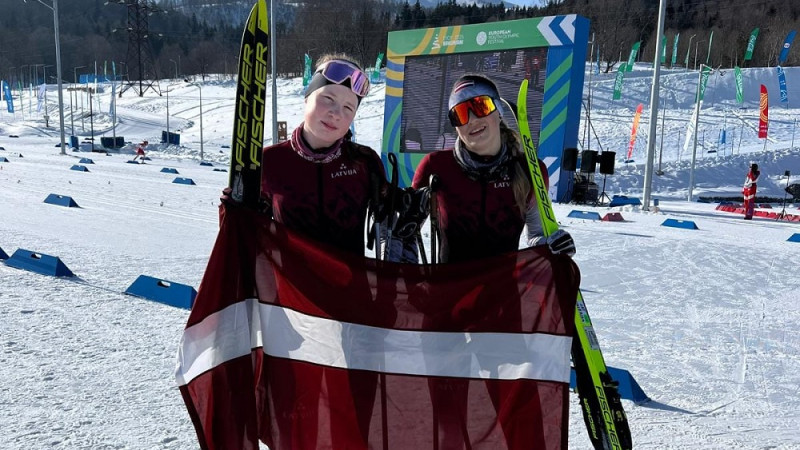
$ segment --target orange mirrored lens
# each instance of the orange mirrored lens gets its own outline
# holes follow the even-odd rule
[[[454,106],[449,112],[449,118],[451,123],[454,127],[466,125],[469,121],[469,115],[470,111],[478,118],[486,117],[496,110],[496,105],[490,96],[478,96],[460,103]]]

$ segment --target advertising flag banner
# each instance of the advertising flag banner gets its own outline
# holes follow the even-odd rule
[[[758,133],[758,138],[767,138],[768,130],[768,92],[766,86],[762,84],[760,87],[760,113]]]
[[[664,36],[662,36],[661,48],[661,52],[660,63],[665,65],[666,59],[667,38],[665,34]]]
[[[624,80],[624,74],[626,70],[626,63],[621,63],[618,69],[615,80],[614,87],[613,96],[613,100],[617,100],[621,98],[622,89]]]
[[[701,73],[700,80],[699,99],[701,102],[704,98],[704,95],[707,85],[708,80],[712,69],[708,66],[703,66]]]
[[[384,52],[380,52],[377,57],[373,71],[370,74],[370,82],[374,84],[380,82],[381,78],[380,77],[380,68],[382,64],[384,56]]]
[[[686,136],[683,147],[683,153],[687,152],[690,145],[694,136],[695,130],[695,123],[698,111],[697,107],[693,112],[688,124],[687,129]],[[702,101],[698,108],[701,109],[702,107]]]
[[[402,449],[465,448],[566,450],[567,446],[570,364],[576,302],[580,275],[574,262],[535,247],[474,261],[437,265],[389,264],[319,244],[261,214],[242,208],[227,208],[222,211],[219,233],[178,348],[176,380],[202,449],[259,449],[259,441],[274,449]]]
[[[42,104],[44,103],[44,99],[46,90],[46,86],[43,82],[39,87],[37,95],[37,112],[41,112]]]
[[[780,101],[783,103],[788,103],[788,94],[786,82],[785,72],[781,66],[777,66],[777,73],[779,85],[780,97]]]
[[[302,86],[307,87],[309,83],[312,76],[312,59],[309,54],[305,54],[304,57],[303,85]]]
[[[2,88],[7,105],[7,111],[10,113],[14,113],[14,108],[12,92],[8,82],[2,81],[3,85]]]
[[[752,59],[754,49],[759,32],[759,28],[755,28],[751,33],[747,46],[746,51],[744,58],[744,61],[748,61]]]
[[[675,35],[673,46],[671,62],[671,66],[674,66],[676,64],[678,49],[678,45],[680,33],[679,33]]]
[[[789,52],[794,39],[796,34],[796,30],[791,30],[787,36],[778,59],[778,64],[780,65],[784,63],[788,57]]]
[[[642,41],[638,41],[634,43],[631,49],[628,61],[626,67],[626,72],[631,72],[634,66],[635,61]]]
[[[633,150],[637,134],[641,114],[643,110],[643,105],[641,102],[637,107],[634,117],[629,145],[627,153],[627,160],[630,161],[632,157]]]
[[[734,71],[735,75],[736,95],[736,100],[738,104],[743,105],[743,79],[742,72],[739,66],[735,66]]]
[[[599,74],[600,72],[600,54],[599,49],[596,56],[596,64],[595,75]]]

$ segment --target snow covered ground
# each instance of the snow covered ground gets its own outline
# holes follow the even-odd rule
[[[75,280],[51,278],[0,265],[0,449],[193,449],[198,445],[173,377],[176,349],[189,312],[121,294],[141,274],[197,287],[216,235],[218,195],[229,174],[198,165],[200,148],[198,88],[168,79],[170,128],[181,132],[183,147],[150,145],[148,165],[126,164],[133,154],[132,145],[108,156],[84,152],[59,155],[57,129],[27,111],[24,118],[0,112],[0,156],[10,160],[0,166],[0,248],[10,255],[18,248],[59,256],[79,278]],[[577,241],[583,292],[609,365],[630,371],[652,401],[641,405],[624,401],[637,449],[800,449],[800,338],[794,330],[800,320],[796,263],[800,260],[800,243],[786,242],[800,227],[795,223],[758,218],[746,223],[739,215],[714,210],[715,204],[687,202],[690,155],[682,150],[698,72],[664,71],[662,106],[666,108],[662,176],[654,176],[653,197],[660,199],[659,211],[555,204],[558,219]],[[735,105],[732,70],[711,75],[699,129],[706,144],[698,150],[695,195],[738,195],[751,160],[762,166],[759,194],[783,198],[784,170],[800,175],[800,147],[790,148],[799,109],[779,104],[775,68],[745,69],[746,111]],[[613,75],[593,76],[592,121],[601,146],[617,151],[617,173],[607,178],[607,193],[641,197],[647,134],[650,72],[642,65],[626,77],[623,101],[612,102]],[[202,82],[204,157],[218,168],[227,168],[235,88],[230,80]],[[149,93],[141,98],[129,92],[119,99],[117,132],[128,140],[156,142],[166,124],[166,99]],[[379,150],[383,120],[383,86],[379,84],[361,106],[356,123],[358,140]],[[301,121],[303,100],[300,79],[278,80],[279,116],[291,129]],[[757,136],[757,85],[763,83],[770,87],[772,120],[767,150]],[[571,449],[589,449],[589,440],[573,395],[569,432]],[[108,93],[95,97],[94,134],[112,136]],[[646,104],[632,164],[622,164],[636,104]],[[622,213],[625,222],[588,221],[566,217],[573,210]],[[49,193],[72,196],[81,208],[66,208],[42,203]],[[790,99],[800,99],[800,70],[786,68]],[[691,230],[660,226],[668,218],[694,221],[699,229]],[[172,184],[175,175],[160,172],[162,167],[173,167],[197,185]],[[735,142],[708,154],[723,127]],[[93,159],[88,173],[69,170],[82,156]],[[76,133],[89,136],[88,119],[83,130],[76,112]],[[797,206],[789,204],[786,212],[800,215]],[[51,116],[57,97],[49,94]]]

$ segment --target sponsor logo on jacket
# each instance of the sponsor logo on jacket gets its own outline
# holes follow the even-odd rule
[[[358,174],[358,170],[352,167],[348,167],[346,163],[342,163],[337,171],[331,172],[331,178],[333,179],[346,176],[352,176]]]

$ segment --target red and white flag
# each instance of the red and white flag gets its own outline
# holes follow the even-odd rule
[[[233,207],[224,215],[218,237],[181,342],[176,378],[203,449],[257,449],[259,440],[273,449],[455,449],[478,448],[505,449],[567,449],[569,363],[579,272],[571,259],[534,248],[473,262],[427,266],[389,263],[352,255],[314,243],[268,219]]]
[[[760,115],[758,133],[758,138],[767,138],[768,132],[768,92],[766,87],[762,84],[760,87]]]
[[[629,145],[627,153],[627,160],[631,160],[638,130],[639,123],[640,119],[643,109],[643,104],[640,103],[637,107],[634,117]]]

